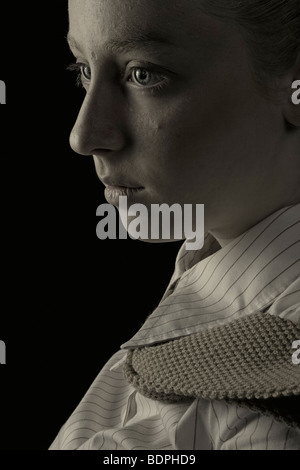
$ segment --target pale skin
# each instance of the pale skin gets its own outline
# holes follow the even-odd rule
[[[299,77],[299,63],[278,81],[278,89],[272,101],[258,88],[253,75],[250,58],[241,37],[231,25],[206,15],[198,8],[199,0],[184,2],[178,0],[69,0],[69,40],[71,49],[81,67],[83,85],[86,90],[86,95],[70,138],[71,147],[79,154],[93,156],[98,177],[104,183],[143,188],[136,196],[135,202],[145,204],[148,208],[152,204],[205,204],[205,231],[211,232],[223,246],[278,209],[300,202],[299,150],[300,146],[300,124],[299,111],[291,101],[291,83]]]

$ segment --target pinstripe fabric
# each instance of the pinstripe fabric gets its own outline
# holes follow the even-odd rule
[[[163,403],[146,398],[125,381],[122,371],[128,348],[154,344],[220,325],[259,311],[264,311],[268,315],[276,315],[300,325],[300,205],[281,209],[221,249],[211,235],[207,235],[202,250],[195,252],[185,251],[184,244],[178,255],[173,276],[160,304],[132,339],[126,342],[104,367],[72,415],[59,432],[50,449],[82,449],[128,450],[138,449],[191,450],[198,449],[243,450],[300,449],[300,431],[270,418],[232,404],[215,400],[195,399],[182,403]]]

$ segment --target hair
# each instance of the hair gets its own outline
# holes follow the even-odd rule
[[[199,6],[200,10],[207,14],[232,23],[240,32],[245,42],[253,67],[254,72],[258,81],[264,83],[273,79],[280,78],[293,69],[299,60],[300,56],[300,0],[199,0]]]

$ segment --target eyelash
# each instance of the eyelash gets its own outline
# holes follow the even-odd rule
[[[155,74],[160,75],[163,79],[155,85],[149,86],[140,86],[136,85],[136,87],[144,91],[154,94],[159,92],[163,90],[169,83],[169,78],[161,73],[156,71],[155,69],[151,67],[148,64],[144,66],[140,66],[132,67],[129,71],[129,77],[132,77],[133,73],[138,70],[145,70],[151,74]],[[77,63],[73,63],[68,66],[67,69],[68,70],[76,73],[76,86],[81,87],[79,88],[84,88],[84,84],[86,80],[82,73],[82,67],[88,64],[78,62]],[[124,69],[121,75],[124,80],[126,73],[126,69]],[[133,80],[130,81],[127,77],[126,82],[133,82]]]
[[[73,72],[75,72],[76,76],[76,80],[75,83],[77,87],[83,88],[83,82],[81,68],[81,67],[86,64],[81,63],[77,62],[79,63],[72,63],[67,66],[67,70]]]

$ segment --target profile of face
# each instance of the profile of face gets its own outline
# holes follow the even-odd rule
[[[114,187],[130,188],[124,190],[130,203],[153,204],[205,204],[205,228],[222,241],[235,237],[275,210],[294,201],[299,181],[295,179],[296,150],[300,143],[299,132],[288,132],[285,111],[289,97],[287,91],[294,78],[288,74],[282,78],[276,99],[270,99],[258,87],[243,39],[233,26],[214,17],[204,14],[198,6],[202,1],[160,0],[69,0],[69,44],[74,55],[86,95],[70,138],[71,146],[76,153],[93,156],[97,174],[105,186],[107,200],[117,205],[116,196],[121,192]]]

